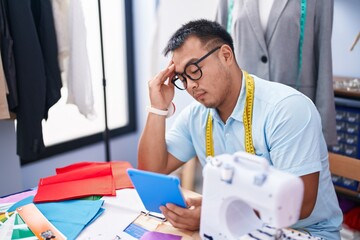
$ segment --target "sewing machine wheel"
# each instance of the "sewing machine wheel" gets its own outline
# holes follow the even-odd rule
[[[224,211],[220,211],[220,222],[226,229],[231,239],[236,239],[248,233],[244,229],[250,230],[252,231],[263,227],[263,223],[258,217],[250,206],[243,201],[238,198],[234,197],[229,197],[222,202],[221,208]]]

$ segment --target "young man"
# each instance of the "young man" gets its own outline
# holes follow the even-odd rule
[[[205,20],[196,20],[184,25],[171,37],[165,50],[165,55],[172,51],[172,60],[167,67],[149,81],[149,91],[151,105],[145,127],[139,143],[138,168],[156,172],[169,174],[196,155],[204,166],[206,162],[206,155],[232,154],[237,151],[247,151],[266,158],[275,168],[300,176],[304,183],[305,189],[303,202],[299,221],[292,227],[310,232],[313,236],[319,236],[328,239],[340,239],[339,231],[342,220],[342,214],[336,198],[329,171],[327,147],[323,137],[320,117],[313,103],[304,95],[290,87],[261,79],[242,70],[235,61],[233,42],[230,35],[218,23]],[[187,203],[191,208],[182,208],[169,204],[161,208],[164,215],[175,227],[191,230],[198,230],[200,222],[201,199],[188,199]],[[190,105],[181,112],[170,130],[165,132],[167,109],[174,97],[175,87],[185,90],[197,101]],[[208,129],[212,129],[212,145],[206,143]]]

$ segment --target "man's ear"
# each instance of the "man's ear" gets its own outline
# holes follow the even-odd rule
[[[234,60],[234,55],[232,50],[231,47],[225,44],[220,48],[221,59],[227,63],[225,64],[231,64]]]

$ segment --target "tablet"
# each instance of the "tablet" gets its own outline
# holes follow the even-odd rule
[[[180,181],[178,177],[174,176],[151,172],[142,170],[134,169],[128,169],[127,172],[134,186],[146,209],[147,210],[153,212],[161,213],[159,207],[164,206],[168,203],[170,203],[186,208],[186,204],[180,187]]]

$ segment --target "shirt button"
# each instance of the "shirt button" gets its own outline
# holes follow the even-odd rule
[[[261,61],[264,63],[267,63],[268,59],[265,55],[261,57]]]
[[[226,133],[225,136],[228,137],[231,135],[228,133]]]

